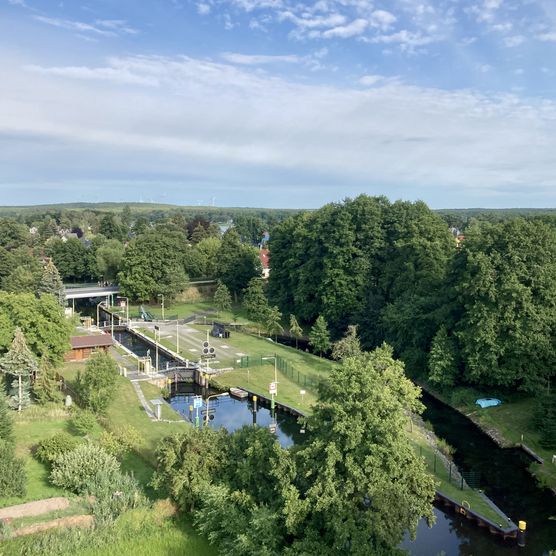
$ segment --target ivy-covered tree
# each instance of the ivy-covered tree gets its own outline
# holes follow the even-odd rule
[[[39,295],[44,294],[49,294],[53,296],[63,308],[66,302],[63,282],[57,269],[52,260],[49,260],[44,268],[38,291]]]
[[[329,332],[327,323],[323,316],[319,316],[315,322],[309,333],[309,343],[320,356],[324,353],[329,350],[331,345]]]
[[[7,378],[7,380],[11,380],[10,396],[10,405],[20,411],[31,403],[30,395],[31,381],[38,371],[38,366],[35,357],[27,345],[24,335],[20,328],[16,328],[14,338],[10,348],[6,354],[0,358],[0,370]]]
[[[232,307],[232,301],[230,293],[226,285],[219,281],[217,288],[214,295],[214,302],[219,312],[231,311]]]

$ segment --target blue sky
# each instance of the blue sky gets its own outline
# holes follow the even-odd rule
[[[141,201],[242,206],[313,207],[361,193],[425,201],[433,207],[556,207],[556,2],[547,0],[320,0],[311,3],[285,0],[104,0],[90,1],[0,0],[0,204],[88,201]]]

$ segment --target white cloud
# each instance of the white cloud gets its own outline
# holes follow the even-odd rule
[[[375,10],[371,15],[370,19],[370,23],[373,27],[377,27],[384,31],[388,31],[397,20],[396,16],[391,13],[387,11],[381,10]]]
[[[197,4],[197,12],[201,15],[208,15],[211,11],[211,7],[209,4],[201,2]]]
[[[368,25],[368,21],[364,19],[360,18],[345,25],[338,26],[327,30],[321,33],[322,38],[348,38],[360,35],[367,29]]]
[[[303,61],[303,58],[296,55],[248,55],[237,53],[227,52],[220,55],[224,60],[231,63],[241,65],[259,65],[279,63],[299,63]]]
[[[361,84],[365,86],[372,86],[384,81],[384,77],[380,75],[367,75],[363,76],[358,80],[360,84]]]
[[[190,183],[192,171],[198,184],[218,172],[223,184],[229,175],[238,182],[264,180],[278,191],[287,171],[301,181],[333,180],[337,183],[380,184],[382,193],[403,187],[406,196],[423,196],[425,186],[440,192],[467,192],[476,202],[485,195],[505,195],[513,189],[539,191],[556,186],[554,154],[556,147],[556,105],[549,100],[524,100],[515,95],[487,96],[471,90],[450,91],[377,81],[367,89],[303,85],[235,66],[187,57],[174,58],[136,56],[111,58],[104,66],[39,67],[23,70],[12,62],[5,63],[0,112],[0,137],[20,138],[21,152],[17,151],[11,138],[5,151],[0,150],[1,183],[6,183],[7,168],[21,159],[18,175],[60,175],[69,165],[77,176],[98,175],[99,160],[104,172],[109,159],[112,175],[129,175],[130,169],[142,176],[172,176],[172,180]]]
[[[537,39],[544,42],[556,42],[556,32],[546,32],[548,33],[544,33],[537,36]]]
[[[92,24],[79,21],[48,17],[34,14],[33,18],[38,21],[52,26],[81,33],[90,33],[94,35],[109,37],[116,36],[122,34],[136,34],[138,31],[128,26],[124,20],[97,20]]]
[[[511,36],[504,38],[504,42],[505,46],[510,47],[510,48],[519,46],[525,42],[526,38],[522,35],[513,35],[515,36]]]

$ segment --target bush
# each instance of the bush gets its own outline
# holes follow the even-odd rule
[[[113,473],[119,471],[119,465],[115,457],[98,445],[89,442],[80,444],[75,449],[60,456],[55,460],[53,468],[50,475],[51,482],[55,485],[69,490],[78,494],[82,494],[91,484],[92,479],[100,472]]]
[[[125,511],[146,505],[146,499],[137,480],[130,475],[122,473],[121,471],[113,472],[100,471],[92,477],[89,483],[84,490],[87,495],[96,497],[92,505],[93,514],[98,523],[106,523],[112,521]]]
[[[142,439],[138,431],[133,426],[125,425],[114,431],[103,431],[99,439],[102,447],[107,451],[119,459],[123,458],[126,453],[130,452],[133,448],[138,446],[142,443]]]
[[[15,457],[15,453],[13,444],[0,439],[0,498],[12,496],[24,496],[26,491],[26,473],[24,461]]]
[[[97,420],[95,415],[92,411],[84,410],[77,410],[70,422],[72,427],[78,435],[79,434],[85,436],[91,433],[95,428],[97,424]]]
[[[60,432],[49,438],[42,440],[37,446],[35,453],[35,457],[40,461],[52,465],[58,457],[75,449],[79,443],[79,440],[73,436],[65,432]]]
[[[116,392],[116,387],[118,372],[115,361],[107,354],[103,352],[97,352],[88,360],[84,373],[78,372],[76,383],[76,390],[83,407],[97,414],[101,414],[106,411]]]
[[[448,458],[451,459],[456,450],[453,446],[452,446],[442,438],[437,438],[436,444],[439,451]]]

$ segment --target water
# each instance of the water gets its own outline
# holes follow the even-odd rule
[[[533,479],[527,470],[530,460],[520,450],[500,448],[465,417],[424,393],[423,400],[427,408],[423,418],[432,423],[436,433],[457,449],[453,459],[462,470],[480,471],[482,484],[487,495],[516,523],[520,520],[527,521],[527,548],[519,549],[513,539],[505,541],[473,525],[461,515],[435,508],[436,524],[430,529],[423,521],[419,525],[416,541],[406,539],[401,546],[415,556],[435,556],[443,552],[447,556],[538,556],[547,555],[550,549],[556,549],[556,522],[548,519],[556,514],[556,499],[550,492],[536,487]],[[217,428],[224,427],[231,432],[244,425],[256,424],[267,427],[275,423],[277,438],[283,447],[302,442],[305,437],[300,431],[301,427],[296,417],[277,411],[274,417],[267,406],[259,404],[256,413],[251,400],[240,401],[232,398],[216,398],[209,401],[209,426]],[[199,394],[204,396],[217,392],[204,390],[193,384],[180,383],[171,393],[170,404],[188,420],[195,422],[195,417],[189,409],[193,396]],[[116,339],[141,357],[146,355],[148,347],[142,340],[126,332],[116,332]],[[161,367],[172,361],[160,354]]]
[[[209,426],[216,429],[223,428],[231,432],[245,425],[251,425],[255,424],[262,427],[269,427],[273,425],[277,439],[283,447],[288,447],[295,443],[300,444],[303,440],[304,434],[300,432],[301,426],[298,422],[298,418],[292,415],[277,411],[273,414],[267,406],[257,402],[256,412],[252,400],[238,400],[228,396],[209,399]],[[173,385],[169,401],[171,406],[193,424],[195,420],[195,410],[191,411],[189,407],[193,405],[193,396],[202,395],[205,399],[207,394],[217,393],[216,391],[204,389],[195,384],[183,383],[178,383],[177,388]],[[202,410],[199,411],[200,423],[203,427],[206,419],[206,401],[204,401]]]
[[[431,530],[422,522],[415,543],[405,542],[404,547],[410,549],[412,554],[421,555],[437,554],[441,549],[448,555],[468,555],[511,556],[518,554],[525,556],[541,556],[556,548],[556,522],[549,518],[556,515],[556,498],[546,489],[539,489],[527,469],[531,461],[521,450],[500,448],[465,417],[423,392],[423,401],[427,408],[423,417],[432,424],[436,434],[444,439],[456,449],[454,460],[460,469],[478,471],[481,476],[481,485],[488,496],[516,523],[520,520],[527,521],[527,547],[519,549],[512,540],[505,541],[469,524],[466,519],[459,515],[437,511],[437,523]]]
[[[156,350],[137,336],[127,331],[114,331],[114,339],[128,349],[140,357],[150,357],[154,367],[156,360]],[[158,368],[162,370],[174,367],[178,365],[174,359],[165,355],[161,350],[159,350],[158,357]]]

